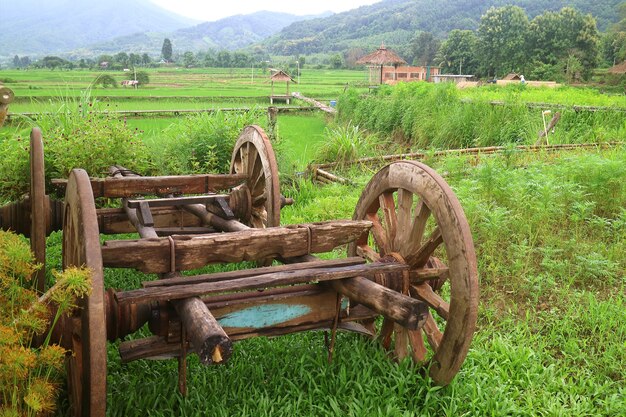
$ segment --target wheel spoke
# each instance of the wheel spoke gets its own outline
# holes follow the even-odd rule
[[[394,327],[394,322],[388,318],[384,318],[382,326],[379,337],[382,345],[388,351],[391,345],[391,344]]]
[[[438,350],[440,344],[443,337],[442,333],[439,329],[432,315],[429,313],[423,328],[425,334],[430,345],[435,352]]]
[[[264,205],[267,200],[267,196],[265,192],[263,192],[263,193],[254,197],[252,204],[253,206],[257,206]]]
[[[362,244],[364,245],[359,245],[356,247],[356,251],[357,255],[362,257],[370,261],[371,262],[376,262],[380,261],[381,258],[379,254],[367,244]]]
[[[383,213],[383,216],[385,221],[387,242],[390,244],[389,251],[396,251],[394,244],[396,238],[397,230],[397,222],[396,209],[393,194],[393,192],[385,192],[379,196],[380,207]]]
[[[420,246],[428,219],[431,213],[430,209],[426,205],[423,201],[419,201],[415,212],[415,216],[411,224],[409,233],[405,241],[406,243],[401,253],[406,259],[412,255]]]
[[[377,213],[368,213],[366,216],[366,220],[372,221],[373,225],[371,231],[377,246],[382,257],[390,252],[388,243],[386,239],[386,234],[384,229],[381,223]]]
[[[398,361],[402,361],[408,354],[408,330],[399,324],[395,324],[395,328],[394,332],[395,336],[395,341],[394,350],[395,356]]]
[[[410,191],[400,188],[397,193],[398,206],[397,207],[397,230],[395,239],[393,243],[393,247],[396,252],[401,251],[403,245],[406,244],[407,239],[411,226],[411,211],[413,204],[413,195]]]
[[[443,242],[441,231],[439,227],[436,227],[431,234],[427,241],[420,247],[416,253],[406,257],[406,260],[408,264],[415,268],[419,268],[424,266],[430,257],[441,243]]]
[[[411,283],[415,284],[419,284],[425,282],[440,279],[444,279],[448,277],[449,273],[449,267],[438,267],[436,268],[427,268],[409,271]]]
[[[408,330],[408,336],[411,347],[411,353],[413,360],[417,363],[423,363],[426,359],[427,351],[424,343],[421,328],[416,330]]]
[[[430,308],[434,309],[443,319],[448,320],[450,307],[449,303],[447,302],[436,293],[428,283],[424,283],[417,285],[411,285],[411,290],[414,295],[428,304]]]

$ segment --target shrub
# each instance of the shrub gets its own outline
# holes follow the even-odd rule
[[[86,97],[78,101],[67,100],[53,113],[43,115],[38,123],[42,130],[44,139],[46,178],[67,178],[72,168],[83,168],[93,177],[108,175],[108,167],[117,164],[144,174],[150,170],[151,166],[146,150],[136,131],[129,128],[124,121],[102,112],[102,106]],[[22,132],[8,137],[0,142],[0,195],[2,200],[13,200],[27,193],[29,189],[29,155],[28,132]]]
[[[94,87],[99,85],[104,88],[110,87],[111,88],[116,88],[117,84],[113,76],[112,76],[108,74],[102,74],[98,76],[97,76],[93,83]]]
[[[244,127],[251,124],[265,124],[265,113],[259,110],[252,110],[248,112],[229,112],[217,111],[213,113],[203,113],[189,116],[174,123],[165,130],[162,138],[157,142],[151,144],[152,154],[156,157],[155,162],[159,169],[163,169],[165,174],[174,175],[201,173],[223,173],[229,170],[231,157],[235,143]]]
[[[63,376],[63,368],[66,352],[62,347],[49,343],[52,328],[59,318],[74,308],[76,299],[89,294],[91,290],[90,278],[88,270],[70,269],[61,274],[55,273],[56,283],[40,299],[35,291],[32,280],[33,272],[38,269],[28,246],[24,239],[10,232],[0,231],[0,415],[30,416],[50,414],[54,411],[60,381]],[[49,332],[42,345],[36,348],[31,347],[30,343],[35,335],[43,335],[49,327]],[[48,300],[59,307],[51,321],[48,316]]]
[[[379,147],[378,138],[374,135],[367,135],[358,125],[354,125],[350,122],[345,125],[339,125],[325,130],[325,142],[319,149],[315,159],[319,162],[338,162],[342,164],[363,156],[372,155]]]

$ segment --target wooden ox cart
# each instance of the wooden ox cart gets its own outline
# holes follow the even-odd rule
[[[179,362],[179,390],[186,392],[186,355],[196,353],[202,364],[222,364],[230,358],[234,341],[259,336],[272,336],[317,329],[330,329],[329,354],[333,351],[337,329],[373,336],[397,359],[408,357],[427,368],[435,383],[446,385],[455,376],[466,356],[475,327],[478,297],[476,262],[471,234],[460,204],[446,182],[430,168],[418,162],[402,161],[387,165],[375,175],[363,191],[351,220],[280,226],[280,209],[291,201],[280,195],[277,166],[270,141],[258,126],[248,126],[236,142],[229,174],[153,177],[143,177],[115,165],[107,178],[90,178],[83,169],[74,169],[67,180],[53,182],[66,190],[64,203],[52,200],[45,195],[41,133],[35,129],[31,136],[31,193],[28,199],[5,207],[0,211],[2,227],[29,235],[38,260],[45,260],[45,237],[53,230],[63,229],[63,266],[86,266],[92,270],[93,291],[70,316],[63,319],[54,330],[55,339],[74,353],[68,360],[68,390],[74,416],[105,416],[106,407],[107,342],[123,338],[147,323],[154,336],[121,342],[119,350],[123,362],[149,358],[177,358]],[[128,268],[159,275],[160,279],[143,281],[141,288],[125,291],[104,288],[104,268]],[[207,264],[256,260],[260,268],[185,276],[180,271],[199,269]],[[323,260],[313,256],[347,244],[347,258]],[[121,208],[97,209],[94,201],[96,197],[120,198]],[[138,233],[139,239],[100,241],[100,234]]]

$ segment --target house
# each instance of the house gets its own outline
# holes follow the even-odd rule
[[[128,86],[135,87],[139,85],[139,82],[136,80],[123,80],[121,83],[122,86],[126,87]]]
[[[411,66],[393,51],[385,47],[384,43],[375,51],[358,59],[356,64],[361,64],[368,65],[369,71],[369,81],[370,85],[377,84],[394,84],[398,82],[419,81],[430,81],[431,76],[439,74],[439,67],[429,66],[424,67],[416,66]]]
[[[398,82],[419,81],[433,81],[432,77],[439,75],[440,71],[440,67],[430,66],[400,66],[394,67],[390,66],[386,66],[382,68],[383,82],[389,84],[393,84]]]
[[[104,69],[108,68],[109,64],[109,62],[107,61],[104,61],[100,62],[100,68]]]

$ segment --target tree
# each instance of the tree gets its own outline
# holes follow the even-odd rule
[[[173,52],[172,45],[171,41],[167,38],[165,38],[162,46],[162,50],[161,53],[162,57],[166,62],[170,62],[172,59],[172,54]]]
[[[448,37],[442,44],[436,56],[435,63],[440,66],[444,73],[457,73],[472,74],[476,75],[478,71],[477,51],[478,39],[475,33],[470,30],[461,30],[455,29],[450,32]]]
[[[341,54],[338,53],[331,56],[329,61],[332,68],[338,69],[342,67],[343,63],[343,58]]]
[[[357,66],[356,62],[360,57],[364,56],[366,52],[361,48],[357,47],[353,47],[349,49],[344,53],[344,58],[346,67],[351,68],[355,68],[353,67]]]
[[[143,53],[141,57],[141,63],[145,66],[150,65],[152,61],[150,57],[147,53]]]
[[[102,74],[98,76],[97,76],[93,83],[94,87],[99,85],[103,87],[104,88],[110,87],[111,88],[116,88],[117,84],[115,80],[112,75],[106,74]]]
[[[137,80],[138,82],[138,86],[142,86],[148,84],[150,80],[149,77],[148,73],[145,71],[138,71],[135,73],[129,72],[126,77],[127,79],[132,80]]]
[[[31,60],[29,56],[22,56],[20,59],[20,65],[22,68],[26,68],[31,65]]]
[[[140,65],[142,61],[142,57],[138,54],[134,53],[130,53],[128,59],[129,65],[134,67]]]
[[[47,68],[54,69],[61,67],[66,67],[71,66],[69,62],[57,56],[45,56],[42,61],[42,65]]]
[[[597,65],[600,39],[595,20],[591,15],[585,15],[570,7],[566,7],[557,12],[546,12],[537,16],[531,21],[527,47],[529,56],[532,60],[553,65],[570,60],[574,56],[583,68],[579,71],[584,78],[588,78],[593,68]]]
[[[421,32],[411,40],[409,47],[409,53],[411,57],[410,61],[415,65],[425,66],[433,64],[436,55],[441,45],[441,41],[435,37],[431,32]]]
[[[526,40],[529,30],[529,20],[523,9],[517,6],[506,6],[499,8],[491,7],[481,18],[478,32],[480,61],[484,71],[489,75],[503,75],[510,72],[520,70],[526,61]]]
[[[192,51],[186,51],[183,55],[183,66],[188,68],[193,67],[196,65],[196,59]]]
[[[626,60],[626,32],[618,31],[620,32],[609,32],[603,35],[601,39],[601,45],[602,59],[604,60],[605,64],[611,66]]]
[[[13,59],[13,64],[14,68],[20,68],[21,66],[21,61],[19,56],[17,55],[15,55]]]
[[[114,61],[120,66],[124,68],[128,68],[129,64],[129,57],[127,53],[123,52],[118,52],[114,57]]]

